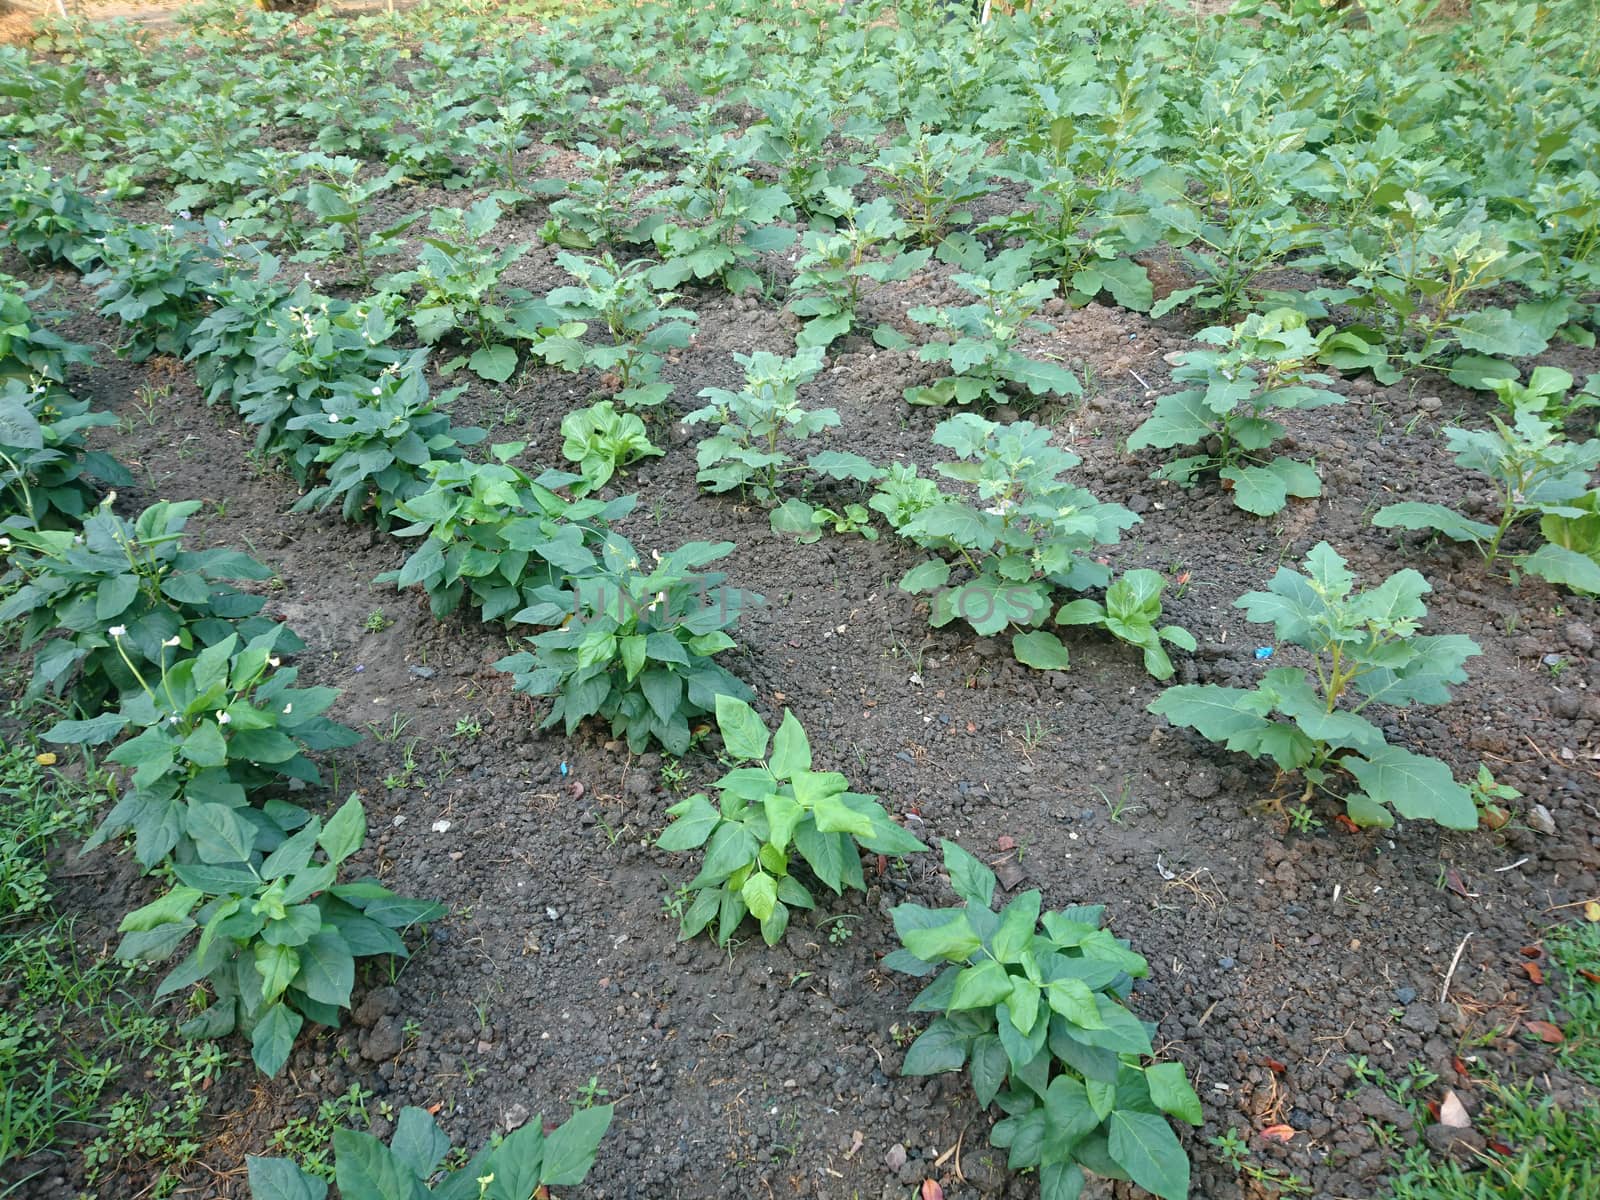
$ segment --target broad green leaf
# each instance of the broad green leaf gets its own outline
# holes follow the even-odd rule
[[[730,756],[737,761],[759,761],[766,757],[769,738],[767,727],[753,708],[742,700],[726,695],[718,695],[716,699],[716,718],[726,748]]]
[[[307,1174],[287,1159],[246,1156],[248,1179],[252,1200],[325,1200],[328,1189],[327,1181]]]
[[[943,560],[935,558],[924,562],[912,568],[903,576],[898,585],[901,590],[913,594],[919,594],[932,591],[945,585],[951,572],[950,565]]]
[[[1035,630],[1013,635],[1012,646],[1014,657],[1024,665],[1039,670],[1066,670],[1069,664],[1069,653],[1067,648],[1055,634],[1042,630]]]
[[[969,904],[986,909],[991,904],[997,881],[993,871],[958,844],[944,839],[941,843],[944,865],[954,892]]]
[[[686,851],[703,845],[721,819],[716,809],[705,795],[697,794],[673,805],[667,811],[676,819],[662,831],[657,843],[660,848],[673,851]]]
[[[765,921],[771,914],[777,899],[777,887],[772,877],[763,873],[756,873],[748,878],[740,891],[747,909],[759,920]]]
[[[926,1031],[921,1034],[907,1051],[901,1071],[905,1075],[927,1075],[960,1069],[967,1059],[968,1038],[958,1032],[949,1020],[942,1017],[934,1020]]]
[[[1010,996],[1012,987],[1010,974],[996,961],[987,960],[976,966],[965,968],[957,978],[949,1007],[952,1012],[989,1007]]]
[[[1152,1064],[1143,1071],[1152,1102],[1162,1111],[1196,1126],[1203,1124],[1204,1118],[1200,1100],[1188,1081],[1183,1064],[1175,1062]]]
[[[1372,523],[1377,527],[1432,531],[1456,541],[1486,542],[1494,537],[1495,530],[1492,526],[1469,519],[1440,504],[1419,502],[1402,502],[1383,507],[1374,515]]]
[[[811,770],[812,756],[807,736],[801,724],[789,710],[785,709],[782,720],[773,740],[771,758],[768,765],[774,776],[780,779],[789,779],[796,771]]]
[[[1164,1200],[1188,1200],[1190,1169],[1188,1158],[1166,1119],[1152,1114],[1118,1109],[1110,1115],[1108,1130],[1110,1156],[1141,1187]]]
[[[1403,817],[1430,820],[1450,828],[1472,829],[1477,827],[1477,810],[1468,791],[1456,782],[1447,764],[1437,759],[1416,754],[1395,745],[1362,755],[1347,755],[1339,761],[1355,778],[1363,791],[1373,802],[1391,807]]]
[[[612,1120],[613,1105],[600,1105],[576,1111],[565,1123],[545,1136],[543,1163],[540,1173],[540,1182],[550,1187],[575,1187],[581,1184],[592,1166],[599,1146]]]
[[[304,1022],[302,1016],[282,1003],[276,1003],[269,1006],[258,1020],[252,1032],[252,1058],[260,1071],[269,1077],[276,1076],[286,1062]],[[355,1200],[359,1200],[361,1193],[345,1192]],[[406,1193],[392,1193],[384,1200],[392,1200],[392,1196]]]
[[[358,794],[353,793],[326,823],[317,841],[327,855],[330,863],[341,864],[360,848],[366,838],[366,823],[364,811]]]
[[[940,924],[929,927],[899,929],[901,940],[906,949],[920,960],[931,963],[943,961],[964,963],[982,946],[982,940],[972,929],[964,910],[949,910],[949,918]]]

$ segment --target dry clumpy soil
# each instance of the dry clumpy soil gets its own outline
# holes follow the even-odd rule
[[[1393,498],[1479,500],[1479,484],[1451,466],[1438,437],[1446,423],[1481,423],[1491,401],[1437,382],[1383,389],[1362,378],[1339,382],[1348,404],[1290,416],[1294,452],[1319,463],[1326,494],[1264,521],[1242,513],[1212,484],[1185,491],[1149,479],[1157,459],[1125,455],[1123,440],[1170,384],[1169,355],[1192,346],[1192,325],[1094,306],[1055,310],[1037,348],[1066,358],[1089,383],[1084,402],[1040,416],[1083,460],[1082,483],[1142,515],[1111,561],[1189,578],[1166,612],[1200,639],[1197,654],[1178,655],[1179,681],[1246,684],[1294,653],[1258,660],[1271,630],[1246,624],[1230,602],[1327,539],[1368,585],[1409,564],[1433,583],[1428,630],[1470,634],[1484,649],[1450,706],[1389,714],[1389,737],[1446,759],[1463,780],[1482,762],[1525,795],[1506,829],[1464,835],[1414,823],[1392,831],[1347,832],[1330,803],[1312,801],[1317,825],[1299,831],[1267,806],[1299,789],[1146,713],[1158,689],[1129,649],[1092,633],[1071,634],[1072,670],[1041,675],[1012,663],[1006,643],[928,627],[924,606],[893,585],[919,555],[908,545],[831,537],[799,547],[772,536],[764,512],[696,492],[692,432],[665,420],[652,433],[668,454],[638,465],[624,483],[641,501],[620,529],[642,549],[727,538],[730,582],[767,598],[744,617],[726,664],[754,687],[769,719],[793,708],[827,766],[844,772],[928,841],[951,837],[994,864],[1009,891],[1041,887],[1047,906],[1104,901],[1112,926],[1152,963],[1131,1001],[1164,1052],[1189,1067],[1208,1118],[1188,1139],[1198,1197],[1251,1196],[1206,1140],[1242,1126],[1260,1160],[1299,1174],[1317,1197],[1373,1197],[1392,1158],[1372,1123],[1393,1124],[1403,1145],[1425,1136],[1409,1111],[1351,1077],[1354,1054],[1397,1077],[1419,1062],[1476,1109],[1482,1090],[1460,1071],[1469,1055],[1521,1076],[1551,1069],[1549,1055],[1518,1029],[1555,1003],[1559,976],[1538,987],[1521,967],[1546,929],[1600,890],[1600,665],[1593,656],[1597,607],[1529,579],[1515,587],[1485,571],[1470,549],[1426,545],[1369,527],[1370,513]],[[963,1077],[900,1078],[915,982],[879,969],[897,902],[952,903],[934,854],[869,871],[870,892],[828,902],[772,949],[751,931],[730,948],[678,942],[663,905],[694,870],[692,858],[651,849],[669,802],[716,777],[715,761],[693,753],[675,793],[656,754],[633,757],[593,726],[565,739],[489,665],[506,651],[505,633],[458,618],[436,625],[421,599],[370,583],[408,554],[407,543],[323,514],[292,515],[293,483],[248,459],[251,431],[201,401],[187,368],[161,359],[138,367],[114,358],[118,328],[84,314],[63,331],[104,349],[73,385],[127,423],[107,440],[140,481],[118,499],[129,513],[158,498],[207,500],[195,540],[249,549],[279,573],[267,605],[305,638],[302,678],[344,689],[334,716],[375,734],[335,759],[338,791],[363,793],[372,831],[358,867],[451,908],[402,969],[369,971],[348,1028],[304,1039],[281,1080],[264,1086],[242,1067],[220,1085],[193,1195],[244,1196],[242,1155],[264,1152],[269,1132],[357,1082],[391,1104],[432,1105],[458,1145],[539,1114],[560,1117],[592,1077],[619,1107],[583,1195],[608,1198],[766,1196],[902,1200],[932,1177],[952,1200],[1036,1195],[1036,1181],[1007,1174]],[[830,442],[879,460],[937,461],[928,436],[943,413],[909,409],[900,393],[933,369],[858,339],[843,344],[802,398],[842,415]],[[680,414],[704,386],[738,386],[737,351],[793,352],[793,323],[772,304],[706,290],[685,297],[701,316],[695,344],[667,367]],[[501,387],[472,381],[453,406],[456,420],[529,445],[525,463],[558,464],[560,417],[592,394],[591,379],[535,369]],[[109,875],[60,881],[86,943],[114,944],[113,925],[147,888],[105,849],[89,861]],[[962,297],[939,266],[875,299],[882,315]],[[507,282],[547,290],[562,278],[550,249],[532,249]],[[93,300],[69,274],[54,274],[56,303],[90,314]],[[68,1196],[82,1180],[64,1167],[35,1182],[40,1197]],[[504,222],[507,242],[534,239],[542,208]],[[1545,357],[1583,375],[1600,359],[1570,348]],[[1286,1146],[1253,1135],[1276,1123],[1297,1131]],[[1444,1003],[1439,995],[1453,956],[1469,933]],[[1577,1085],[1552,1068],[1550,1084],[1568,1099]],[[393,624],[366,630],[375,609]]]

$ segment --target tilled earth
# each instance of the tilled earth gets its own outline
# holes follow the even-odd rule
[[[1400,1079],[1417,1063],[1476,1109],[1483,1090],[1467,1066],[1547,1077],[1558,1098],[1577,1092],[1521,1022],[1546,1015],[1565,981],[1524,970],[1544,931],[1600,892],[1600,665],[1593,656],[1597,607],[1530,578],[1513,587],[1466,551],[1370,528],[1372,511],[1396,497],[1482,504],[1487,490],[1451,465],[1438,436],[1447,423],[1482,424],[1490,402],[1439,381],[1378,388],[1365,378],[1340,381],[1346,405],[1289,416],[1290,447],[1320,466],[1326,493],[1264,521],[1240,512],[1212,482],[1187,492],[1149,479],[1159,460],[1122,450],[1198,327],[1094,306],[1054,310],[1034,349],[1063,358],[1087,381],[1083,402],[1033,415],[1083,458],[1083,484],[1143,516],[1110,559],[1188,579],[1168,592],[1167,617],[1195,632],[1198,652],[1177,655],[1180,682],[1247,683],[1296,652],[1259,659],[1271,630],[1245,623],[1231,602],[1327,539],[1368,585],[1409,564],[1433,583],[1428,630],[1467,633],[1483,648],[1451,705],[1387,715],[1389,738],[1446,759],[1464,780],[1482,763],[1524,794],[1506,828],[1461,835],[1424,824],[1348,833],[1321,799],[1303,829],[1280,814],[1300,789],[1145,712],[1158,690],[1130,649],[1093,633],[1073,633],[1070,672],[1039,674],[1014,664],[1004,642],[928,627],[925,605],[894,588],[916,549],[849,537],[799,547],[771,535],[766,513],[696,491],[692,431],[666,417],[651,432],[668,451],[622,481],[641,501],[621,531],[643,549],[713,538],[734,541],[729,582],[767,598],[745,614],[725,663],[754,687],[769,719],[791,707],[827,765],[878,797],[926,841],[954,838],[994,864],[1008,890],[1042,887],[1047,907],[1105,901],[1112,926],[1152,963],[1132,1002],[1196,1082],[1208,1123],[1187,1137],[1198,1196],[1272,1195],[1240,1181],[1207,1140],[1240,1126],[1260,1160],[1300,1175],[1316,1197],[1373,1197],[1398,1148],[1428,1135],[1403,1105],[1352,1076],[1352,1055]],[[953,1198],[1034,1196],[1034,1179],[1009,1175],[962,1077],[900,1078],[916,983],[878,968],[893,939],[886,911],[898,902],[952,903],[935,855],[871,866],[868,893],[831,901],[771,949],[752,933],[729,947],[679,942],[668,911],[693,859],[652,849],[668,803],[716,777],[715,760],[695,753],[664,780],[660,755],[631,756],[594,727],[566,740],[489,665],[507,651],[506,630],[430,619],[424,602],[370,582],[405,559],[407,543],[321,514],[289,514],[294,484],[247,457],[252,432],[200,400],[187,366],[115,360],[116,326],[82,315],[62,330],[103,350],[74,386],[125,422],[104,439],[139,479],[118,501],[129,513],[158,498],[207,500],[195,539],[249,549],[278,572],[268,604],[304,637],[303,677],[345,689],[334,716],[373,735],[333,760],[337,792],[361,791],[373,832],[357,866],[451,909],[404,966],[367,973],[350,1027],[303,1040],[283,1079],[265,1087],[241,1068],[218,1090],[206,1161],[186,1195],[245,1195],[241,1165],[283,1121],[357,1082],[390,1103],[431,1106],[458,1145],[544,1114],[559,1118],[587,1086],[619,1106],[584,1193],[597,1197],[909,1197],[929,1178]],[[935,369],[853,338],[802,396],[843,418],[826,443],[882,460],[937,461],[928,434],[945,413],[908,408],[901,393]],[[696,342],[667,367],[680,415],[704,386],[738,387],[737,351],[792,352],[793,321],[771,303],[706,291],[685,297],[701,316]],[[527,464],[559,465],[559,418],[591,397],[597,381],[538,368],[501,387],[472,381],[452,412],[498,441],[527,440]],[[114,944],[114,923],[146,889],[105,849],[58,881],[87,944]],[[963,301],[940,265],[870,298],[870,319],[899,320],[908,304]],[[545,291],[563,278],[542,246],[513,267],[507,282]],[[69,1196],[82,1184],[78,1167],[48,1164],[35,1195]],[[55,274],[54,302],[88,314],[93,300],[71,275]],[[1600,359],[1569,347],[1545,357],[1583,377]],[[502,224],[507,242],[535,238],[539,207]],[[1295,1131],[1286,1145],[1256,1135],[1275,1124]],[[367,631],[375,609],[393,624]]]

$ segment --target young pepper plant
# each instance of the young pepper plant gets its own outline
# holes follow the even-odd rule
[[[1271,456],[1271,445],[1287,431],[1267,414],[1275,411],[1311,409],[1343,403],[1343,397],[1325,388],[1330,378],[1304,369],[1317,353],[1321,339],[1312,335],[1301,312],[1279,308],[1267,314],[1253,314],[1232,328],[1218,327],[1202,331],[1199,339],[1221,349],[1189,351],[1172,375],[1175,380],[1192,386],[1158,399],[1153,414],[1128,437],[1128,450],[1214,444],[1216,449],[1177,458],[1152,475],[1190,488],[1200,474],[1213,471],[1231,488],[1234,505],[1257,516],[1275,515],[1285,507],[1290,496],[1308,498],[1321,495],[1321,481],[1313,467],[1286,456]]]
[[[1057,612],[1055,619],[1061,625],[1094,625],[1102,627],[1119,639],[1142,650],[1146,669],[1155,679],[1165,681],[1174,675],[1174,667],[1162,643],[1168,642],[1192,653],[1198,644],[1191,632],[1177,625],[1158,626],[1162,611],[1161,594],[1167,581],[1157,572],[1148,568],[1127,571],[1107,588],[1104,602],[1083,598],[1070,601]]]
[[[800,236],[803,252],[796,264],[796,275],[790,287],[789,310],[806,321],[796,339],[799,347],[826,347],[856,327],[862,281],[881,283],[905,280],[927,264],[931,250],[905,251],[900,241],[911,231],[885,196],[861,205],[846,188],[825,188],[827,199],[844,216],[840,226],[832,230],[808,230]]]
[[[1473,520],[1440,503],[1407,501],[1385,506],[1373,516],[1374,526],[1427,531],[1455,540],[1473,542],[1490,566],[1504,554],[1503,539],[1517,524],[1538,515],[1546,541],[1531,553],[1511,555],[1519,569],[1581,592],[1600,593],[1600,562],[1571,536],[1584,526],[1564,524],[1584,521],[1594,513],[1589,478],[1600,462],[1600,439],[1573,442],[1534,406],[1519,408],[1511,425],[1492,414],[1493,430],[1445,429],[1445,441],[1459,466],[1488,476],[1493,483],[1497,508],[1494,524]]]
[[[686,887],[695,896],[681,917],[680,938],[690,939],[715,922],[717,943],[724,946],[747,914],[757,918],[766,944],[776,944],[787,930],[793,908],[814,909],[812,891],[791,870],[802,861],[814,877],[837,895],[846,887],[865,890],[860,852],[898,856],[925,851],[927,847],[893,821],[874,797],[851,792],[846,777],[837,772],[813,770],[812,750],[801,723],[786,709],[776,734],[770,737],[763,719],[744,701],[725,695],[716,697],[716,720],[732,769],[714,784],[720,796],[715,806],[704,793],[686,798],[666,810],[673,819],[657,840],[662,849],[682,851],[706,847],[702,869]]]
[[[1040,629],[1056,589],[1080,591],[1109,584],[1110,570],[1091,556],[1098,546],[1114,542],[1140,518],[1121,506],[1102,502],[1061,475],[1081,462],[1077,455],[1051,444],[1049,430],[1024,421],[1002,426],[971,413],[961,413],[939,424],[932,442],[954,451],[960,460],[936,465],[945,478],[976,487],[976,498],[939,489],[934,496],[918,490],[906,472],[891,477],[872,502],[906,539],[937,554],[907,571],[898,586],[912,595],[932,593],[930,623],[940,628],[959,618],[984,637],[1015,627],[1011,649],[1020,662],[1037,669],[1066,669],[1069,651],[1055,634]]]
[[[918,354],[920,361],[949,363],[950,374],[929,385],[907,387],[904,397],[913,405],[1000,405],[1022,401],[1039,402],[1050,396],[1081,395],[1081,384],[1069,368],[1024,355],[1015,345],[1025,330],[1049,330],[1048,324],[1032,319],[1057,290],[1056,280],[1026,279],[1027,253],[1010,250],[972,273],[954,274],[952,282],[977,298],[978,303],[962,306],[918,306],[908,311],[909,319],[947,333],[950,339],[925,342]],[[902,337],[879,334],[893,349],[907,344]]]
[[[964,905],[947,909],[902,903],[890,912],[902,947],[883,958],[884,966],[930,981],[912,1002],[911,1011],[938,1014],[905,1053],[902,1074],[923,1076],[966,1068],[981,1106],[997,1102],[1007,1115],[991,1129],[990,1143],[1007,1151],[1011,1170],[1038,1169],[1041,1200],[1072,1200],[1081,1194],[1087,1171],[1114,1179],[1129,1179],[1163,1200],[1188,1200],[1190,1164],[1166,1117],[1201,1125],[1202,1107],[1180,1063],[1142,1063],[1154,1054],[1149,1028],[1125,1007],[1134,979],[1149,975],[1147,961],[1102,927],[1104,906],[1081,906],[1045,913],[1039,890],[1019,894],[998,913],[992,911],[997,879],[987,866],[951,841],[942,844],[947,875]]]
[[[1326,543],[1319,543],[1306,555],[1304,573],[1281,567],[1265,592],[1250,592],[1235,602],[1251,621],[1273,624],[1278,642],[1302,647],[1311,655],[1311,668],[1283,667],[1270,670],[1253,690],[1204,684],[1168,687],[1148,709],[1240,753],[1272,760],[1282,772],[1301,772],[1307,798],[1318,789],[1332,793],[1337,775],[1348,775],[1355,787],[1343,790],[1347,814],[1357,825],[1389,827],[1395,816],[1431,820],[1451,828],[1474,829],[1478,818],[1472,798],[1443,761],[1390,744],[1381,728],[1364,714],[1371,705],[1445,704],[1451,698],[1447,685],[1465,681],[1464,661],[1482,651],[1467,636],[1418,634],[1430,585],[1413,569],[1398,571],[1376,587],[1359,593],[1344,560]]]

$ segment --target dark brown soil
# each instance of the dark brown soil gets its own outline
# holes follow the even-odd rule
[[[1247,683],[1268,667],[1255,656],[1270,631],[1246,624],[1230,602],[1327,539],[1368,583],[1409,564],[1433,582],[1429,631],[1469,633],[1484,649],[1450,706],[1388,716],[1390,738],[1446,759],[1464,780],[1482,763],[1525,795],[1503,831],[1452,834],[1426,824],[1348,833],[1329,803],[1312,801],[1319,825],[1300,833],[1272,809],[1298,789],[1145,713],[1158,688],[1128,649],[1091,633],[1073,637],[1071,671],[1039,675],[1012,662],[1004,643],[928,628],[925,607],[893,586],[917,554],[896,542],[833,538],[797,547],[770,534],[766,513],[696,491],[691,431],[662,423],[664,458],[645,461],[626,482],[642,499],[622,531],[644,549],[715,536],[736,542],[729,579],[769,599],[742,622],[727,665],[753,686],[768,717],[793,708],[825,760],[925,836],[956,839],[997,866],[1008,888],[1042,887],[1048,906],[1106,901],[1114,928],[1153,964],[1132,1005],[1192,1073],[1208,1123],[1189,1138],[1197,1195],[1220,1200],[1248,1193],[1206,1140],[1240,1126],[1260,1159],[1300,1174],[1317,1197],[1373,1197],[1393,1159],[1368,1119],[1396,1124],[1401,1145],[1420,1138],[1409,1112],[1352,1079],[1350,1055],[1401,1078],[1417,1062],[1475,1107],[1481,1086],[1461,1069],[1475,1059],[1523,1076],[1552,1066],[1520,1024],[1549,1010],[1560,978],[1537,987],[1521,967],[1547,928],[1600,891],[1600,663],[1593,659],[1597,606],[1529,579],[1514,587],[1466,553],[1371,529],[1371,512],[1394,497],[1458,501],[1481,490],[1441,452],[1440,428],[1483,419],[1484,398],[1429,380],[1388,389],[1349,379],[1346,406],[1290,416],[1293,445],[1320,465],[1327,494],[1263,521],[1238,511],[1213,485],[1186,492],[1149,480],[1156,460],[1127,456],[1122,443],[1171,378],[1166,356],[1193,344],[1182,322],[1096,307],[1055,312],[1040,342],[1089,381],[1085,402],[1041,416],[1084,460],[1084,484],[1143,515],[1111,560],[1190,579],[1167,612],[1201,641],[1197,654],[1179,656],[1180,681]],[[963,1077],[900,1078],[912,982],[879,969],[896,902],[951,903],[933,855],[871,873],[871,892],[826,904],[781,945],[679,943],[663,904],[695,870],[689,857],[651,849],[669,803],[658,755],[632,756],[592,728],[569,740],[537,729],[543,714],[488,665],[506,651],[505,633],[458,619],[435,625],[419,598],[370,583],[406,557],[406,543],[325,515],[288,514],[297,492],[287,478],[253,472],[238,420],[202,404],[186,367],[118,361],[115,327],[85,315],[65,330],[104,349],[74,385],[127,423],[105,439],[138,477],[118,503],[129,513],[158,498],[207,500],[195,538],[249,549],[279,573],[268,604],[304,637],[303,676],[345,689],[334,715],[375,735],[333,761],[337,793],[362,792],[373,832],[359,867],[451,909],[406,966],[370,974],[354,1025],[303,1041],[283,1079],[263,1086],[241,1068],[216,1096],[211,1147],[185,1195],[243,1196],[242,1154],[263,1152],[270,1130],[358,1081],[388,1103],[432,1106],[456,1143],[474,1144],[527,1113],[561,1116],[592,1077],[619,1108],[588,1184],[570,1193],[600,1197],[910,1197],[930,1177],[952,1198],[1035,1196],[1033,1179],[1008,1176]],[[844,419],[832,442],[879,460],[935,461],[927,435],[944,414],[907,408],[900,393],[931,369],[856,340],[802,394]],[[695,345],[668,368],[681,413],[701,387],[736,384],[735,352],[792,350],[791,322],[772,304],[708,291],[687,297],[701,318]],[[558,465],[560,417],[589,397],[584,379],[535,369],[500,387],[472,381],[453,411],[497,441],[528,440],[528,463]],[[106,850],[89,860],[124,882],[64,878],[65,896],[104,937],[144,887]],[[958,296],[939,267],[882,298],[885,313]],[[536,248],[511,273],[519,286],[554,286],[553,252]],[[82,1185],[77,1165],[62,1164],[25,1194],[64,1198]],[[54,300],[88,313],[91,296],[63,273]],[[507,241],[531,239],[544,216],[538,208],[509,222]],[[1548,356],[1583,376],[1600,358],[1569,348]],[[715,762],[691,755],[687,790],[715,776]],[[1255,1135],[1277,1123],[1296,1131],[1286,1146]],[[394,623],[376,634],[363,627],[377,608]],[[137,1171],[103,1194],[136,1195]],[[1552,1068],[1549,1082],[1563,1096],[1577,1086]]]

